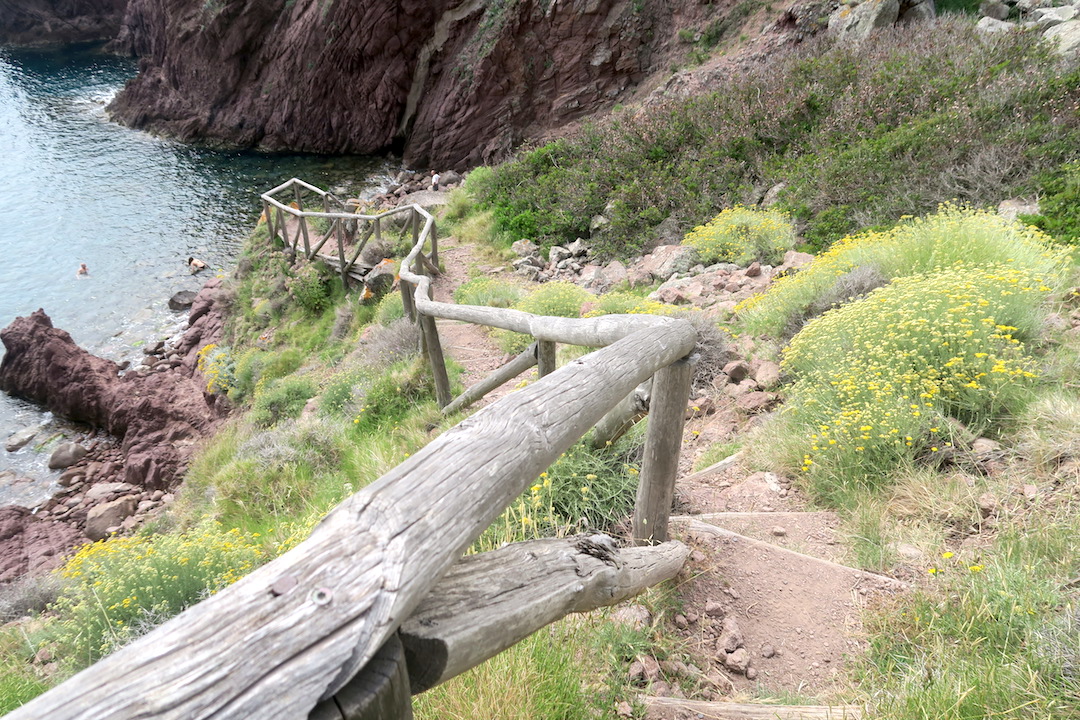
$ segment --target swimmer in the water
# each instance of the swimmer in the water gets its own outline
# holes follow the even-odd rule
[[[87,276],[89,271],[87,266],[85,263],[81,263],[76,273],[77,277],[83,276]]]

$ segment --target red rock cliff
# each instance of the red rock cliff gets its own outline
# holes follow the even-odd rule
[[[0,0],[0,43],[20,45],[62,44],[111,40],[118,33],[128,0]]]
[[[110,105],[114,119],[186,140],[203,139],[232,145],[331,153],[374,152],[398,146],[408,164],[460,168],[496,158],[520,141],[615,103],[652,70],[670,61],[676,26],[723,12],[724,4],[703,5],[696,0],[374,0],[293,0],[271,3],[262,0],[132,0],[115,47],[142,56],[140,73]]]

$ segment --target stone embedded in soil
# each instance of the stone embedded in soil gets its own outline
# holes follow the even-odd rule
[[[745,361],[732,361],[725,365],[722,371],[727,377],[731,383],[738,383],[748,376],[749,371],[749,367]]]
[[[717,651],[733,652],[744,644],[744,635],[737,621],[734,617],[729,616],[724,618],[719,637],[717,641]]]
[[[717,618],[723,618],[725,614],[724,604],[716,601],[708,601],[705,606],[704,611],[707,616]]]
[[[982,518],[987,519],[997,511],[998,503],[996,496],[990,492],[985,492],[978,498],[977,503]]]
[[[776,655],[776,651],[774,647],[770,644],[767,643],[762,646],[761,651],[761,656],[766,659],[774,657]]]
[[[745,674],[749,666],[750,658],[748,651],[744,648],[739,648],[728,654],[724,664],[727,669],[740,674]]]
[[[749,414],[754,414],[766,411],[773,405],[776,400],[776,396],[772,393],[761,391],[756,391],[745,394],[736,400],[736,406]]]

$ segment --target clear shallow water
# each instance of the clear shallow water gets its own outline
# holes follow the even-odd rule
[[[167,299],[178,290],[197,290],[210,273],[230,269],[242,242],[261,210],[257,195],[294,176],[353,197],[376,192],[389,181],[390,161],[365,157],[321,157],[214,151],[157,138],[108,122],[104,106],[136,70],[135,61],[86,51],[19,51],[0,48],[0,326],[42,307],[57,326],[68,331],[81,346],[116,360],[137,356],[143,342],[171,335],[184,318],[167,310]],[[49,420],[38,408],[0,394],[0,442],[22,427]],[[40,454],[31,448],[7,454],[0,445],[0,471],[10,469],[45,481],[51,477]],[[192,278],[185,262],[190,255],[206,261],[212,268]],[[80,262],[89,265],[89,276],[76,277]],[[5,502],[5,489],[0,485],[0,505]]]

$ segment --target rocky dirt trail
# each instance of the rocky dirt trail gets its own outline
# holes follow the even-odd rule
[[[677,586],[683,612],[673,618],[672,631],[682,637],[681,649],[708,680],[693,697],[684,698],[671,678],[658,676],[644,686],[642,699],[651,720],[774,718],[861,718],[861,709],[841,702],[851,661],[865,650],[866,643],[860,615],[869,604],[906,589],[904,582],[849,567],[847,551],[838,533],[839,519],[834,513],[812,510],[789,481],[771,473],[751,472],[737,455],[711,470],[685,475],[677,484],[676,510],[684,513],[672,517],[672,534],[692,547],[691,558]],[[801,704],[774,704],[777,698],[797,699]]]
[[[737,440],[764,417],[739,402],[740,394],[722,394],[705,409],[689,403],[681,476],[677,484],[672,534],[692,547],[691,558],[677,585],[682,610],[664,631],[677,639],[688,663],[657,662],[655,658],[640,658],[628,668],[630,677],[642,687],[642,699],[652,720],[775,718],[860,718],[860,708],[837,702],[848,683],[846,673],[852,659],[866,649],[860,614],[867,605],[907,587],[901,581],[854,569],[838,531],[840,520],[834,513],[813,510],[790,480],[771,473],[752,471],[739,455],[697,473],[690,472],[693,457],[713,443]],[[463,368],[462,382],[468,387],[499,367],[506,358],[485,329],[470,324],[440,320],[438,324],[444,350]],[[474,247],[450,237],[440,241],[440,259],[445,271],[433,284],[435,300],[453,302],[453,291],[477,273],[496,274],[504,270]],[[514,390],[512,381],[484,399],[487,403]],[[766,698],[798,699],[801,704],[779,704]],[[683,687],[696,688],[685,698]]]
[[[444,352],[462,368],[461,382],[465,388],[469,388],[505,363],[505,354],[492,339],[487,329],[470,323],[450,320],[438,319],[436,323]],[[473,245],[461,242],[455,237],[439,238],[439,258],[443,271],[431,284],[435,301],[453,303],[453,292],[464,283],[472,278],[477,272],[492,274],[499,272],[502,268],[489,262]],[[514,389],[515,382],[509,382],[491,392],[472,407],[481,407],[502,397]]]

